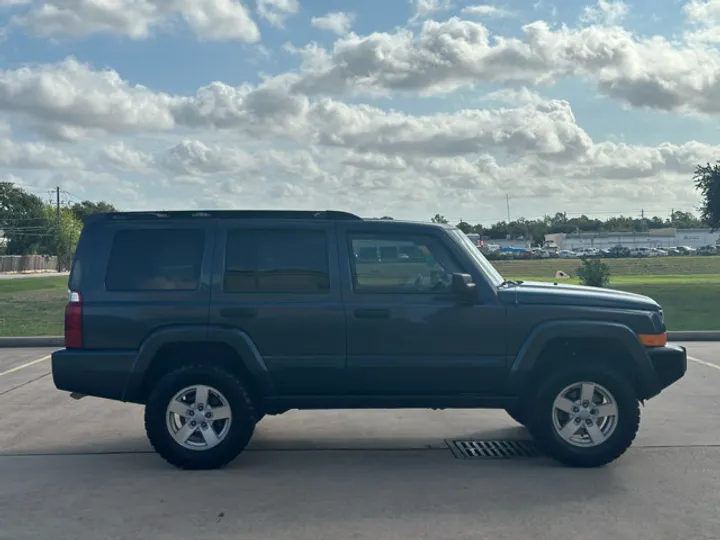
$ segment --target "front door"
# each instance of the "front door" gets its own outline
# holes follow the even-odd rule
[[[337,247],[333,225],[329,222],[276,222],[260,225],[249,220],[220,220],[216,246],[210,318],[212,323],[239,329],[248,335],[264,360],[278,392],[283,395],[317,395],[342,393],[345,380],[345,316],[341,300],[337,260]]]
[[[474,394],[501,395],[506,381],[505,350],[505,307],[475,268],[467,268],[459,261],[466,260],[460,248],[438,229],[437,234],[418,234],[387,229],[383,232],[361,224],[339,224],[338,230],[341,261],[344,295],[347,320],[347,372],[349,393],[356,395],[402,395],[406,396]],[[478,301],[469,303],[451,291],[451,274],[460,272],[472,274],[478,286]]]

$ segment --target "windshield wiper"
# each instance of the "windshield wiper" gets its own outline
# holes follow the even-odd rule
[[[505,280],[499,284],[498,287],[509,286],[517,286],[522,284],[524,282],[521,280]]]

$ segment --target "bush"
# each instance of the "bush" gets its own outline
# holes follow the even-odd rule
[[[588,286],[599,287],[605,287],[609,283],[610,275],[610,266],[600,259],[581,259],[582,265],[577,269],[576,273],[580,280],[581,284]]]

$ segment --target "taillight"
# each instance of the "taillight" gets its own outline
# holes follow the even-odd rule
[[[65,309],[65,348],[82,348],[82,298],[79,292],[69,291],[69,300]]]

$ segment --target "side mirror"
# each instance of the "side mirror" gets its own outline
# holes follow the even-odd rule
[[[473,281],[472,276],[468,274],[458,273],[454,273],[452,276],[452,289],[454,293],[466,297],[472,295],[476,290],[476,285]]]

